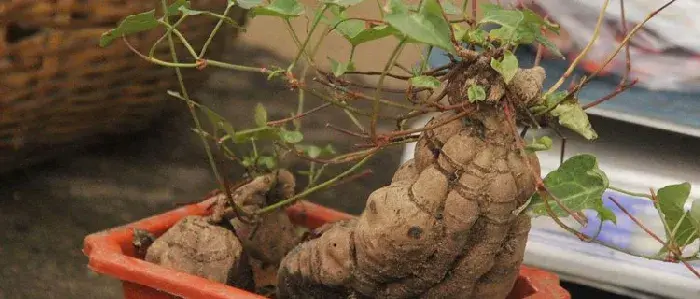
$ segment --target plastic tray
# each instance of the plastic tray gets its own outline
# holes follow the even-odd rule
[[[116,278],[123,282],[124,297],[129,299],[162,298],[174,298],[178,297],[210,299],[239,298],[264,298],[249,292],[192,275],[165,268],[145,261],[135,256],[135,251],[131,243],[133,235],[133,228],[145,229],[158,237],[182,218],[189,215],[205,215],[213,199],[209,199],[200,203],[187,206],[126,225],[90,235],[85,238],[83,251],[89,258],[89,268],[96,272]],[[570,299],[570,294],[559,285],[559,278],[556,274],[523,266],[520,271],[520,275],[508,299]],[[351,218],[352,216],[305,201],[302,201],[286,210],[294,223],[310,228],[316,228],[326,223]]]

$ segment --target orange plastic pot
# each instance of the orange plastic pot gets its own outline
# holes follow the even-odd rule
[[[132,242],[134,228],[144,229],[159,237],[183,217],[190,215],[205,215],[209,213],[208,208],[214,199],[209,199],[202,202],[190,205],[162,214],[154,216],[123,226],[92,234],[85,238],[83,252],[89,259],[89,268],[96,272],[116,278],[123,282],[124,297],[128,299],[193,298],[219,299],[230,298],[242,299],[265,298],[255,294],[196,276],[162,267],[145,261],[136,255]],[[559,278],[555,274],[523,266],[520,271],[520,275],[508,299],[570,299],[570,294],[560,286]],[[349,218],[353,216],[304,201],[286,209],[289,217],[295,224],[315,229],[326,223]]]

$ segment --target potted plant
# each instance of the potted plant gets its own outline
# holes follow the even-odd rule
[[[417,5],[391,0],[378,9],[379,18],[352,15],[349,9],[362,0],[323,0],[312,10],[307,35],[296,32],[289,21],[304,14],[306,7],[295,0],[253,1],[229,1],[227,10],[238,5],[251,15],[280,17],[288,26],[299,52],[287,67],[235,65],[199,53],[177,29],[178,19],[189,17],[219,17],[211,37],[228,21],[223,13],[193,10],[187,1],[162,1],[160,15],[144,14],[127,17],[119,26],[103,35],[103,46],[121,37],[128,46],[128,35],[162,25],[168,30],[161,40],[171,45],[171,57],[164,58],[133,51],[151,63],[173,68],[182,86],[168,94],[188,105],[220,187],[206,201],[86,238],[86,249],[92,269],[123,279],[128,296],[179,296],[191,298],[226,298],[267,295],[279,298],[448,298],[567,298],[553,274],[530,275],[538,271],[521,266],[532,216],[546,215],[586,242],[600,242],[559,219],[568,217],[586,226],[585,210],[593,210],[601,221],[615,221],[614,215],[602,203],[602,192],[609,188],[653,200],[667,226],[667,234],[662,253],[646,257],[686,264],[698,252],[687,254],[688,245],[698,239],[698,206],[687,212],[682,205],[688,197],[689,185],[679,184],[643,194],[613,188],[591,154],[571,157],[543,178],[535,152],[549,149],[553,141],[548,136],[524,141],[524,130],[563,126],[593,141],[597,136],[579,102],[575,95],[591,78],[575,82],[569,90],[559,90],[580,60],[574,59],[569,69],[553,87],[543,87],[546,70],[536,65],[523,69],[513,53],[518,47],[533,44],[557,53],[542,31],[557,32],[559,26],[527,9],[504,8],[490,3],[481,6],[482,17],[478,19],[476,1],[454,4],[448,1],[424,0]],[[235,127],[220,115],[189,97],[180,69],[202,69],[211,67],[258,73],[300,92],[299,107],[286,118],[270,120],[262,102],[252,108],[253,127]],[[391,182],[370,194],[362,214],[354,218],[301,200],[318,191],[355,179],[365,163],[383,149],[416,141],[415,155],[395,172]],[[353,150],[339,155],[333,147],[305,143],[302,122],[332,107],[342,110],[357,128],[349,129],[328,125],[329,130],[361,140]],[[380,39],[397,40],[386,63],[377,71],[356,71],[352,59],[356,47]],[[444,66],[428,68],[426,58],[412,69],[395,63],[405,46],[414,44],[445,50],[451,61]],[[329,34],[340,34],[353,46],[347,61],[331,60],[330,72],[318,67],[315,52]],[[405,81],[401,102],[389,100],[383,87],[389,77]],[[430,113],[438,113],[423,128],[406,129],[408,120]],[[308,161],[308,170],[290,171],[283,165],[289,157]],[[232,163],[246,170],[241,179],[233,180],[220,171]],[[375,76],[376,85],[368,86],[351,79],[352,75]],[[305,95],[320,98],[325,104],[309,109],[304,106]],[[326,180],[324,171],[332,165],[350,165]],[[619,52],[644,22],[631,29],[612,57]],[[617,91],[597,103],[608,100],[630,85],[624,77]],[[177,56],[176,46],[184,47],[190,55],[185,58]],[[378,124],[390,121],[396,129],[382,129]],[[301,177],[306,178],[306,187],[298,187]]]

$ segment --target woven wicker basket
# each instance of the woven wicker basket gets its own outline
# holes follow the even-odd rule
[[[131,52],[120,39],[107,48],[98,48],[98,40],[102,33],[114,27],[125,16],[150,10],[161,1],[133,0],[0,0],[0,173],[53,157],[59,153],[97,141],[106,134],[121,133],[142,129],[167,107],[183,107],[165,95],[166,89],[178,87],[173,69],[147,63]],[[188,18],[180,28],[194,47],[201,48],[217,20],[210,17],[197,16]],[[208,50],[207,57],[218,57],[222,53],[227,41],[233,40],[238,31],[225,25]],[[130,44],[146,54],[153,43],[164,33],[161,29],[129,37]],[[193,9],[209,9],[221,13],[227,0],[193,0]],[[190,88],[195,88],[204,81],[204,73],[193,70],[183,70]],[[245,19],[245,11],[235,9],[228,15],[242,24]],[[170,58],[166,42],[155,53],[160,58]],[[187,57],[183,49],[179,57]]]

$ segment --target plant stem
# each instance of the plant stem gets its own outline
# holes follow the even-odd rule
[[[149,57],[153,57],[154,56],[156,47],[163,41],[167,38],[166,37],[170,34],[171,29],[169,27],[166,32],[154,43],[149,52]],[[177,22],[173,25],[172,24],[172,28],[176,28],[186,19],[187,15],[182,15]]]
[[[221,184],[223,184],[214,159],[210,146],[205,137],[200,135],[202,141],[211,167],[217,180]],[[183,98],[190,101],[189,95],[185,86],[183,76],[181,71],[179,67],[175,67],[175,71],[177,76]],[[178,59],[173,39],[172,34],[168,34],[168,43],[173,61],[177,64]],[[196,128],[201,131],[202,127],[195,110],[192,105],[188,104],[188,107],[195,123]],[[161,1],[164,11],[167,11],[167,0],[163,0]],[[169,23],[167,14],[164,18],[166,24]],[[226,189],[226,186],[221,187]]]
[[[638,30],[642,28],[649,20],[661,11],[676,1],[672,0],[667,2],[662,6],[658,9],[651,13],[646,16],[644,20],[635,26],[625,37],[620,43],[612,54],[608,56],[608,57],[598,70],[589,75],[571,91],[572,94],[575,93],[593,78],[597,76],[617,55],[625,45],[629,43],[632,36],[634,36]]]
[[[247,72],[255,72],[268,74],[272,72],[264,68],[252,67],[233,64],[223,62],[215,60],[206,59],[206,65],[209,66],[209,65],[219,67],[225,69]]]
[[[200,58],[203,58],[206,53],[206,52],[214,37],[224,23],[224,18],[220,18],[220,19],[217,23],[214,28],[211,32],[208,38],[202,48],[199,55],[196,57]],[[226,17],[229,13],[230,9],[235,6],[234,2],[230,1],[229,1],[225,10],[222,17]]]
[[[366,163],[373,155],[371,154],[364,158],[347,170],[340,174],[320,184],[307,189],[303,192],[299,193],[288,199],[283,200],[276,203],[268,206],[257,211],[256,214],[259,215],[267,213],[288,205],[294,202],[315,192],[331,186],[340,180],[346,177]]]
[[[421,58],[423,58],[419,71],[420,74],[422,74],[425,70],[427,66],[428,62],[429,59],[432,53],[433,47],[432,45],[429,45],[427,49],[427,55],[423,56],[421,53]]]
[[[299,49],[297,54],[287,70],[289,73],[293,70],[300,57],[305,53],[305,49],[309,42],[314,31],[318,25],[322,17],[325,12],[330,6],[325,3],[320,10],[316,15],[313,22],[306,39]]]
[[[159,23],[167,27],[169,32],[168,36],[171,36],[171,34],[175,34],[181,41],[193,58],[197,58],[197,54],[192,46],[186,39],[179,30],[169,24],[168,22],[164,21],[159,21]]]
[[[370,135],[372,138],[376,138],[377,124],[380,111],[380,100],[382,88],[384,84],[385,79],[387,75],[393,66],[395,62],[402,50],[405,43],[405,38],[398,43],[398,44],[393,50],[389,59],[385,66],[383,71],[379,78],[376,90],[375,89],[374,98],[373,109],[371,121],[370,131]]]
[[[609,0],[605,0],[602,8],[599,14],[597,22],[592,38],[586,46],[578,56],[574,60],[566,71],[560,78],[557,83],[548,89],[543,98],[546,98],[559,88],[570,75],[571,75],[578,64],[587,54],[590,49],[597,39],[599,35],[602,24],[605,14],[606,9],[609,3]]]
[[[260,128],[256,128],[244,130],[242,130],[235,133],[243,135],[256,132],[265,130],[270,129],[267,127],[258,127]],[[234,137],[230,135],[227,135],[223,137],[217,142],[222,143]]]
[[[629,191],[621,188],[610,185],[609,187],[608,185],[608,189],[624,194],[635,197],[641,198],[645,198],[650,200],[652,199],[651,195],[643,193]]]

